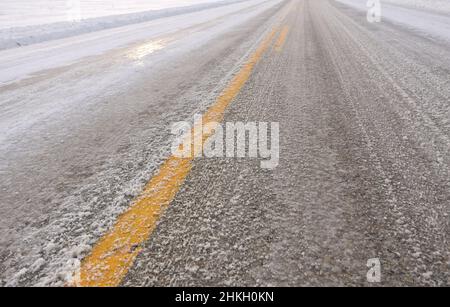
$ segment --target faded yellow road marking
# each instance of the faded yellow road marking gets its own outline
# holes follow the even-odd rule
[[[277,41],[276,41],[275,45],[275,49],[277,52],[281,52],[285,43],[289,30],[289,26],[284,26],[282,29]]]
[[[78,279],[72,283],[76,286],[83,286],[106,287],[119,285],[140,252],[143,244],[149,237],[154,230],[157,222],[164,209],[169,205],[176,195],[192,167],[193,158],[178,158],[172,155],[164,162],[156,176],[152,178],[145,188],[142,194],[125,213],[120,216],[113,229],[101,239],[88,256],[82,261]],[[203,125],[213,122],[221,122],[225,111],[228,106],[240,91],[250,76],[256,64],[270,45],[276,32],[274,29],[262,42],[257,49],[250,57],[228,86],[221,94],[216,101],[206,112],[203,116]],[[202,136],[204,141],[215,132],[211,132]],[[198,146],[194,141],[194,146]]]

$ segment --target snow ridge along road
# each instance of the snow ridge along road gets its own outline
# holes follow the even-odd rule
[[[214,0],[210,1],[202,0],[147,1],[138,5],[133,9],[133,3],[127,0],[125,4],[128,8],[105,8],[101,9],[102,3],[105,7],[106,2],[93,2],[81,3],[78,20],[72,20],[76,14],[71,14],[70,8],[60,7],[56,10],[54,1],[46,3],[41,0],[32,2],[40,2],[40,9],[30,9],[30,3],[26,3],[22,0],[9,4],[4,2],[0,3],[0,50],[33,44],[97,31],[146,22],[161,18],[196,12],[212,8],[225,6],[247,0]],[[54,16],[45,13],[45,4],[51,8]],[[120,12],[136,11],[137,12],[125,14]],[[76,4],[76,1],[71,2],[64,1],[68,4]],[[14,16],[18,12],[26,16]],[[146,9],[151,11],[142,11]]]

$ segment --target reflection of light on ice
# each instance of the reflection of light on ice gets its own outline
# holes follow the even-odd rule
[[[127,54],[127,57],[134,60],[140,60],[149,55],[155,52],[164,48],[166,44],[161,40],[157,40],[159,41],[154,41],[147,43],[144,44],[134,48]]]

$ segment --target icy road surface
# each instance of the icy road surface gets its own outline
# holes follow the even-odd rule
[[[412,11],[422,18],[420,24],[450,26],[449,16],[391,4],[392,12],[401,17],[368,24],[365,12],[351,5],[331,0],[252,0],[28,46],[0,51],[0,286],[69,285],[83,260],[140,193],[170,153],[172,123],[191,119],[211,106],[273,28],[277,36],[259,60],[242,89],[225,112],[225,122],[280,122],[280,164],[275,170],[263,170],[255,159],[196,159],[188,177],[120,283],[126,286],[230,286],[367,285],[367,260],[378,257],[382,265],[382,285],[449,285],[450,141],[450,42],[438,31],[397,21]],[[280,44],[280,29],[287,29]]]

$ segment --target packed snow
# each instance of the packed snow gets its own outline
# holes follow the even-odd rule
[[[381,21],[387,21],[399,25],[417,33],[422,36],[428,38],[442,40],[450,42],[450,0],[386,0],[381,2]],[[361,11],[368,11],[367,0],[336,0],[339,2]]]
[[[127,14],[153,10],[157,10],[194,5],[199,4],[218,1],[219,0],[2,0],[0,3],[0,29],[52,23],[59,22],[77,21],[80,19],[87,19],[115,15]]]
[[[403,6],[407,8],[412,8],[417,9],[437,12],[442,13],[450,13],[450,0],[380,0],[381,6],[391,5],[389,4]],[[360,7],[366,6],[369,0],[337,0],[335,1],[346,3],[351,3]]]
[[[0,50],[68,37],[80,34],[153,20],[157,18],[172,16],[239,2],[244,0],[135,0],[131,1],[119,0],[105,0],[101,1],[83,0],[2,0],[0,4]]]

